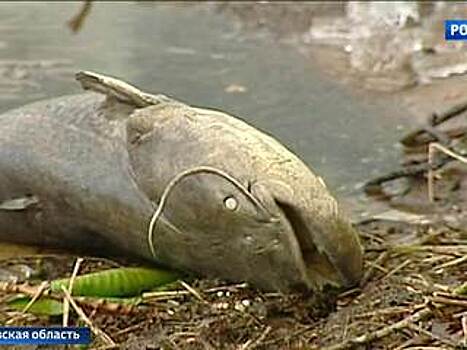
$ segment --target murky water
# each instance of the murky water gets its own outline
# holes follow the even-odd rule
[[[396,106],[389,100],[357,97],[336,82],[328,81],[310,59],[300,54],[292,47],[264,37],[239,31],[233,19],[212,11],[204,5],[178,5],[167,3],[101,3],[95,4],[81,31],[74,36],[65,24],[80,9],[81,3],[50,4],[36,3],[0,3],[0,112],[30,101],[81,91],[73,79],[74,72],[82,69],[93,70],[120,77],[148,91],[165,93],[195,105],[215,107],[240,116],[255,126],[272,134],[297,153],[323,177],[339,196],[348,197],[362,181],[387,170],[397,164],[398,149],[394,145],[407,119],[407,112]]]

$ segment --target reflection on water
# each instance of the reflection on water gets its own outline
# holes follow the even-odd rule
[[[396,1],[390,2],[368,1],[366,2],[347,2],[344,14],[318,18],[303,37],[308,43],[331,45],[339,47],[348,54],[349,63],[352,71],[374,89],[385,90],[396,90],[416,84],[430,84],[432,80],[467,73],[467,60],[466,43],[461,41],[449,42],[444,39],[444,19],[465,18],[467,14],[467,5],[454,2]]]
[[[65,24],[81,8],[79,3],[46,4],[40,3],[0,3],[0,111],[34,100],[81,91],[73,79],[73,72],[82,69],[93,70],[120,77],[152,92],[163,92],[195,105],[216,107],[243,117],[253,125],[274,135],[299,155],[326,179],[331,188],[340,196],[348,196],[360,182],[395,166],[398,151],[393,145],[406,116],[400,108],[394,108],[388,97],[385,101],[358,98],[338,84],[326,79],[309,59],[301,55],[291,47],[260,36],[250,36],[240,31],[232,19],[201,5],[178,5],[167,3],[146,4],[128,3],[96,3],[81,32],[74,36]]]

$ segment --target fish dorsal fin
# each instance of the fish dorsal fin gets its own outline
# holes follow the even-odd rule
[[[162,94],[153,95],[153,94],[146,93],[131,85],[121,80],[111,77],[89,71],[81,71],[75,74],[76,81],[80,82],[83,89],[92,91],[104,94],[110,98],[113,98],[120,102],[134,106],[137,108],[144,108],[152,105],[167,104],[181,104],[181,103]]]

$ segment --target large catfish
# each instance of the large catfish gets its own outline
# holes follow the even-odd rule
[[[23,243],[87,249],[93,253],[119,251],[174,268],[235,281],[247,281],[258,287],[268,290],[315,289],[327,284],[349,287],[358,283],[362,274],[362,250],[357,233],[343,214],[321,178],[313,173],[302,161],[273,138],[234,117],[219,111],[193,107],[162,95],[151,95],[119,80],[90,72],[79,72],[77,78],[88,92],[34,103],[0,115],[0,240]]]

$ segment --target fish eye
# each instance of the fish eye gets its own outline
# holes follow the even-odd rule
[[[229,196],[224,199],[224,204],[227,209],[232,211],[236,209],[238,206],[238,201],[233,196]]]

